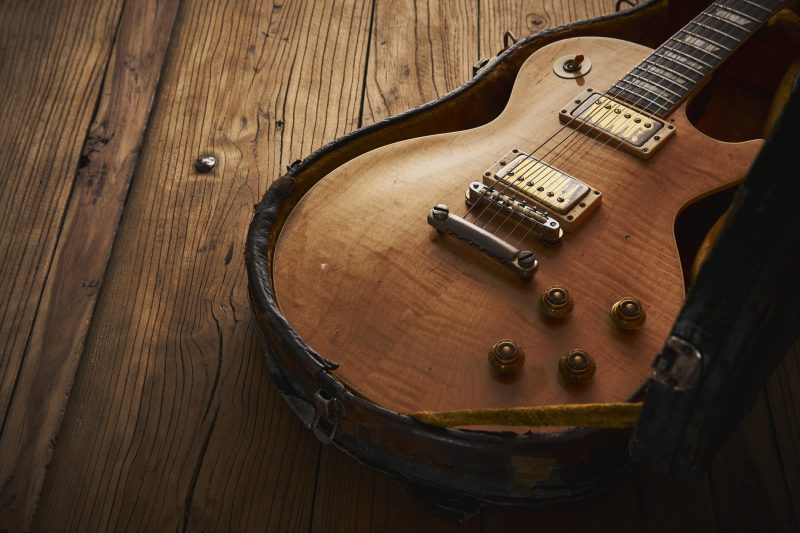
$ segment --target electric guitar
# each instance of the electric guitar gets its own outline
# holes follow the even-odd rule
[[[665,341],[684,298],[684,283],[674,233],[675,218],[688,204],[741,181],[763,142],[718,142],[695,129],[685,113],[686,103],[722,63],[783,4],[778,0],[717,0],[656,50],[612,38],[582,37],[553,42],[532,54],[519,71],[507,107],[493,122],[469,130],[412,139],[374,149],[334,169],[298,202],[280,232],[271,264],[276,301],[289,325],[313,351],[339,364],[331,374],[357,395],[393,412],[450,411],[546,405],[624,402],[631,398],[652,373],[653,358]]]

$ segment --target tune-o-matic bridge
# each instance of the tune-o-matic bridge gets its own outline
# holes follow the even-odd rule
[[[602,197],[600,191],[591,187],[551,165],[515,149],[496,164],[485,172],[483,182],[492,189],[508,196],[515,196],[516,199],[528,201],[540,211],[558,221],[566,232],[574,231],[600,204]]]
[[[571,103],[563,108],[559,114],[560,122],[608,144],[615,149],[619,147],[625,151],[643,159],[648,159],[675,133],[675,127],[650,114],[643,113],[621,99],[589,89],[576,96]]]
[[[525,232],[532,232],[540,236],[545,243],[551,245],[556,245],[560,244],[564,233],[559,222],[533,206],[527,204],[525,200],[512,195],[504,194],[479,182],[472,182],[469,186],[465,195],[466,204],[471,207],[477,203],[478,208],[489,208],[495,212],[499,211],[502,225],[510,218],[511,225],[521,226]]]

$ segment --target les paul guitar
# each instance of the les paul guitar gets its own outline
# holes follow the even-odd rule
[[[607,404],[630,401],[652,373],[653,356],[661,349],[685,297],[684,281],[674,235],[675,218],[689,203],[740,182],[762,145],[762,140],[727,144],[695,130],[685,114],[686,103],[730,55],[783,4],[778,0],[717,0],[655,50],[625,41],[599,37],[579,37],[554,42],[534,52],[519,70],[507,107],[494,121],[470,130],[411,139],[374,149],[339,166],[314,185],[294,206],[267,256],[280,317],[269,327],[290,328],[291,334],[267,333],[274,345],[292,343],[331,363],[325,368],[350,396],[381,407],[379,413],[453,412],[552,405]],[[331,406],[330,392],[317,397],[317,420],[339,413],[338,424],[356,424],[360,404]],[[383,469],[398,468],[375,458],[358,445],[382,433],[370,425],[349,428],[351,443],[343,445]],[[523,436],[533,427],[504,428]],[[501,422],[478,424],[482,429],[495,429]],[[334,439],[337,421],[324,434]]]

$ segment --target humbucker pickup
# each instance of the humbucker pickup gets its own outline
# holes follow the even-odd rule
[[[601,141],[607,142],[614,149],[619,148],[642,159],[648,159],[675,133],[675,127],[652,115],[639,111],[635,107],[616,97],[589,89],[577,96],[569,105],[564,107],[559,114],[560,123],[585,133]]]
[[[574,231],[601,203],[602,195],[599,190],[594,189],[577,179],[551,165],[515,149],[484,173],[483,183],[502,194],[517,199],[530,201],[548,216],[554,217],[567,232]]]

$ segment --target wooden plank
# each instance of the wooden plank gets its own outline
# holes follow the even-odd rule
[[[405,0],[375,3],[365,93],[363,123],[370,124],[415,107],[445,94],[467,81],[471,75],[471,66],[476,60],[476,46],[478,13],[477,0],[419,1]],[[419,504],[393,480],[351,460],[336,450],[325,448],[322,452],[315,495],[313,531],[324,531],[475,531],[481,526],[478,517],[467,523],[458,525],[434,515],[430,509]]]
[[[0,528],[21,529],[28,528],[46,463],[49,443],[58,424],[40,413],[23,414],[31,402],[28,370],[43,363],[36,356],[32,332],[35,316],[49,307],[52,289],[45,286],[64,221],[65,211],[74,187],[82,146],[97,101],[119,18],[121,1],[101,2],[89,1],[69,2],[7,3],[0,18],[0,93],[3,103],[4,126],[0,132],[0,166],[3,170],[0,188],[4,208],[0,210],[0,301],[4,302],[0,314]],[[65,400],[63,389],[50,390],[47,378],[36,405],[58,418]],[[83,293],[92,291],[91,287],[78,288]],[[55,372],[49,367],[43,373]]]
[[[634,472],[628,472],[614,479],[600,492],[579,501],[562,503],[542,508],[518,508],[514,509],[486,508],[483,512],[483,526],[485,531],[501,531],[511,533],[533,531],[551,531],[580,533],[585,531],[622,533],[642,531],[644,526],[638,499],[637,477]]]
[[[369,2],[262,3],[257,0],[217,4],[188,0],[180,8],[155,109],[104,286],[34,525],[35,529],[66,531],[109,530],[304,530],[308,528],[319,445],[302,426],[268,380],[261,346],[248,310],[246,279],[242,250],[253,206],[286,163],[354,127],[357,123],[369,29]],[[220,162],[212,173],[198,175],[192,164],[200,153],[214,153]]]
[[[615,0],[564,1],[560,0],[481,0],[481,15],[479,27],[479,55],[483,58],[490,58],[503,48],[503,37],[506,31],[510,31],[518,38],[523,38],[533,33],[572,22],[608,14],[614,12]]]
[[[398,532],[411,531],[454,532],[480,532],[481,522],[479,514],[462,523],[438,515],[424,503],[408,493],[394,480],[385,475],[357,463],[346,455],[330,447],[324,447],[322,451],[311,531],[323,533],[342,531],[367,531]]]
[[[367,75],[364,116],[364,124],[376,122],[436,99],[463,84],[471,77],[471,68],[477,59],[477,38],[478,0],[449,0],[445,2],[402,0],[392,0],[388,2],[377,2]]]
[[[7,7],[0,22],[0,67],[3,73],[0,89],[4,104],[4,126],[0,135],[0,166],[3,170],[0,193],[6,207],[0,213],[0,234],[3,245],[0,263],[0,297],[4,303],[0,322],[0,413],[5,417],[43,287],[46,272],[52,257],[68,197],[74,181],[82,144],[94,107],[118,20],[119,2],[88,2],[51,5],[17,4]]]
[[[110,253],[149,114],[178,3],[174,2],[131,2],[125,6],[104,80],[100,102],[83,148],[76,184],[70,197],[59,241],[51,264],[28,346],[19,375],[17,388],[6,419],[0,446],[0,501],[14,501],[13,505],[0,509],[0,522],[21,529],[28,529],[62,417]]]
[[[740,428],[731,435],[713,462],[709,471],[717,523],[721,531],[792,531],[796,525],[785,482],[784,475],[765,397],[762,392],[751,413],[745,417]]]
[[[774,428],[782,468],[785,478],[788,495],[791,502],[794,515],[796,528],[800,530],[800,341],[797,341],[787,353],[767,383],[766,391],[769,408]]]
[[[658,532],[669,533],[677,531],[702,531],[708,533],[718,531],[716,520],[713,496],[707,474],[698,479],[686,480],[675,479],[652,472],[641,467],[641,496],[646,531],[653,533]]]

